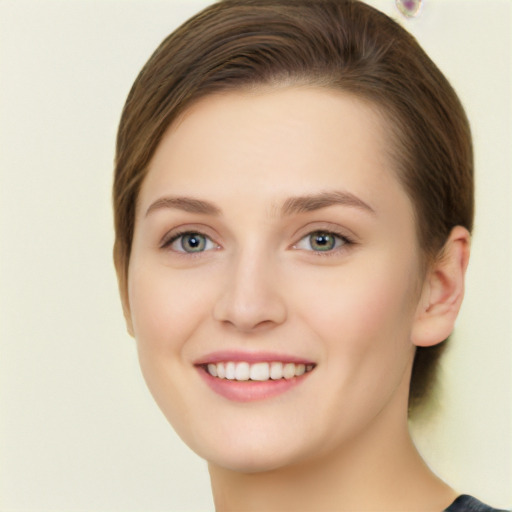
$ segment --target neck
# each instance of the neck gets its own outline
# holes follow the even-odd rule
[[[430,471],[418,453],[410,437],[406,419],[383,437],[383,430],[376,425],[338,449],[327,454],[279,469],[254,473],[246,473],[229,470],[213,464],[209,465],[213,494],[217,512],[257,512],[312,511],[319,512],[336,510],[341,511],[367,510],[378,511],[426,511],[441,512],[456,498],[456,493]]]

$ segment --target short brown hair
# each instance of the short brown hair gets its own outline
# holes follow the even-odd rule
[[[433,260],[442,248],[452,228],[459,224],[471,231],[473,220],[473,156],[470,129],[463,107],[448,81],[411,35],[397,23],[379,11],[357,0],[224,0],[205,9],[185,23],[163,41],[140,72],[128,96],[121,118],[117,140],[113,196],[115,224],[114,258],[122,295],[126,301],[127,279],[138,194],[150,161],[164,133],[176,118],[195,100],[218,91],[276,84],[311,84],[347,92],[375,105],[384,113],[395,142],[390,149],[397,174],[414,206],[419,244],[427,263]],[[410,390],[410,406],[417,406],[434,382],[436,364],[445,343],[430,347],[419,347],[416,352]]]

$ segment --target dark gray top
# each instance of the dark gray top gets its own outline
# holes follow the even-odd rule
[[[471,496],[467,495],[461,495],[443,512],[510,512],[503,509],[496,509],[484,504],[475,498]]]

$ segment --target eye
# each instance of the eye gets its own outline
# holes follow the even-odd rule
[[[344,245],[351,242],[346,237],[327,231],[315,231],[302,238],[293,248],[319,252],[329,252],[339,248]]]
[[[177,252],[186,253],[198,253],[214,249],[218,247],[210,238],[203,234],[195,232],[185,232],[173,236],[168,242],[164,243],[163,247],[168,248]]]

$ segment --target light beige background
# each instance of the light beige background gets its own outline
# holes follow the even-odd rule
[[[0,508],[3,512],[176,511],[213,510],[205,463],[183,446],[152,401],[139,373],[134,343],[125,333],[111,259],[112,232],[110,191],[115,132],[123,102],[138,71],[158,43],[181,22],[209,2],[197,0],[0,0],[0,410]],[[472,493],[498,507],[512,506],[511,341],[512,330],[511,115],[511,3],[507,0],[427,0],[420,18],[400,21],[415,34],[458,91],[472,121],[476,152],[478,213],[465,302],[450,351],[444,362],[444,391],[439,415],[415,429],[418,444],[432,467],[460,491]],[[399,19],[393,0],[376,0],[371,2]]]

